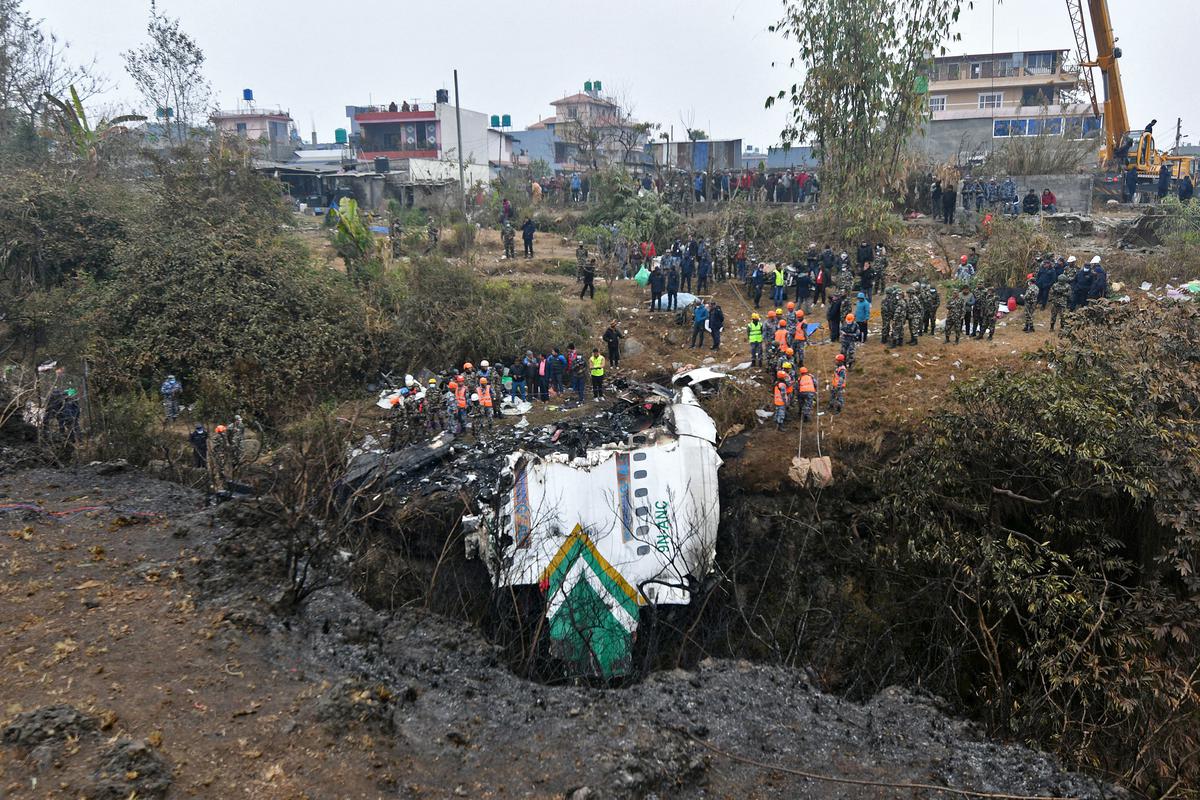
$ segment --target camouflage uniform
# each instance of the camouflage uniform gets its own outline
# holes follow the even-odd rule
[[[924,304],[923,303],[924,316],[922,322],[921,330],[922,334],[927,333],[933,336],[936,332],[936,316],[941,304],[941,298],[937,287],[929,286],[923,294]]]
[[[229,454],[229,443],[225,434],[215,432],[210,438],[208,445],[208,468],[212,490],[217,491],[224,490],[227,477]]]
[[[947,300],[947,316],[944,329],[945,335],[945,342],[949,344],[951,332],[953,331],[955,343],[959,343],[963,325],[963,318],[966,311],[967,296],[960,293],[953,293]]]
[[[975,339],[982,339],[985,331],[989,340],[993,338],[995,327],[995,321],[997,306],[997,299],[993,289],[986,287],[982,287],[976,290],[976,301],[974,309],[974,314],[976,322]]]
[[[1034,313],[1036,306],[1038,295],[1038,287],[1034,281],[1030,280],[1022,296],[1024,316],[1024,332],[1030,332],[1034,331]]]
[[[429,248],[431,250],[437,246],[439,239],[439,230],[435,222],[430,216],[427,227],[427,233]]]
[[[577,269],[576,272],[576,280],[581,281],[585,269],[588,261],[588,249],[580,242],[577,247],[576,252]]]
[[[714,266],[715,277],[719,280],[724,280],[726,276],[730,254],[729,236],[723,236],[717,241]]]
[[[1065,327],[1066,313],[1069,304],[1070,288],[1069,280],[1065,273],[1059,276],[1051,288],[1049,297],[1051,309],[1050,330],[1054,330],[1055,322],[1061,319],[1060,326],[1060,331]]]
[[[502,229],[502,238],[504,249],[504,255],[506,259],[515,259],[515,230],[510,220],[506,219],[503,224]]]
[[[896,311],[900,300],[899,289],[895,286],[888,286],[885,291],[881,304],[881,341],[886,344],[890,342],[891,329],[896,319]]]
[[[434,432],[443,430],[445,426],[443,422],[444,403],[440,402],[436,386],[431,386],[427,388],[422,407],[423,422],[426,429]]]
[[[920,325],[924,314],[925,304],[919,294],[917,289],[911,287],[908,291],[909,295],[907,305],[907,319],[910,337],[910,344],[917,344],[920,333]]]
[[[236,415],[234,422],[230,425],[228,430],[230,441],[229,456],[231,477],[236,478],[242,464],[244,451],[245,435],[245,425],[240,415]]]
[[[875,285],[874,289],[875,293],[885,292],[887,285],[889,260],[888,262],[888,256],[877,247],[873,267],[875,275]]]
[[[839,294],[847,295],[851,292],[854,282],[854,273],[847,262],[841,265],[835,279],[835,285]]]
[[[840,328],[839,333],[841,345],[841,352],[845,357],[845,363],[848,368],[852,368],[854,364],[858,342],[859,323],[855,321],[848,323],[843,322]]]

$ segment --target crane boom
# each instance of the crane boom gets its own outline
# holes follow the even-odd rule
[[[1106,155],[1110,157],[1130,128],[1119,64],[1120,52],[1115,46],[1115,40],[1107,0],[1088,0],[1096,48],[1096,59],[1086,67],[1098,66],[1102,72],[1104,91],[1104,104],[1103,109],[1107,151]]]
[[[1080,74],[1092,106],[1093,114],[1097,118],[1101,117],[1101,105],[1098,100],[1091,66],[1084,66],[1093,62],[1090,51],[1084,14],[1082,0],[1066,0],[1067,9],[1075,37],[1077,49],[1077,60],[1080,65]]]

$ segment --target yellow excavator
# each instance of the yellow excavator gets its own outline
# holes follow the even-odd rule
[[[1131,165],[1136,166],[1140,183],[1157,182],[1162,165],[1167,164],[1175,181],[1194,171],[1194,158],[1162,152],[1156,148],[1151,124],[1141,130],[1130,129],[1119,65],[1121,50],[1116,46],[1107,0],[1065,0],[1075,35],[1082,80],[1087,91],[1096,117],[1104,117],[1105,142],[1100,151],[1100,162],[1103,169],[1123,172]],[[1102,104],[1098,97],[1091,69],[1097,67],[1102,71],[1104,98]],[[1096,56],[1092,57],[1087,34],[1086,21],[1090,17],[1096,48]]]

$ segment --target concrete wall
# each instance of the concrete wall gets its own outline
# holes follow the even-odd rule
[[[489,117],[485,113],[461,109],[463,161],[469,163],[481,164],[486,167],[489,161],[488,151],[489,139],[488,133]],[[439,155],[443,158],[451,157],[457,160],[458,141],[457,136],[458,129],[454,106],[450,104],[437,104],[436,112],[439,123]]]
[[[1031,187],[1040,198],[1043,189],[1048,188],[1056,195],[1059,212],[1070,212],[1086,216],[1090,216],[1091,199],[1094,179],[1090,175],[1068,174],[1064,175],[1012,176],[1017,188],[1019,197],[1022,198]],[[962,185],[960,181],[959,188],[959,203],[961,208],[962,198]],[[991,177],[981,175],[980,178]]]
[[[983,157],[990,153],[996,141],[1005,141],[992,139],[993,125],[990,118],[927,121],[924,125],[923,134],[912,142],[914,148],[925,155],[932,162],[957,164],[968,163],[971,157]]]

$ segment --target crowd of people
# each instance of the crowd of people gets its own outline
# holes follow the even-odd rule
[[[941,179],[933,179],[930,188],[930,213],[946,224],[953,224],[958,210],[983,214],[1002,215],[1015,217],[1021,214],[1036,215],[1040,213],[1054,214],[1058,212],[1058,197],[1049,187],[1043,187],[1040,193],[1030,186],[1022,196],[1013,177],[1005,177],[999,181],[995,176],[985,179],[968,175],[961,180],[961,184],[950,182],[944,185]]]
[[[819,202],[820,180],[816,173],[805,168],[771,171],[760,169],[693,171],[675,169],[662,169],[644,172],[634,177],[643,191],[656,193],[677,207],[690,207],[695,204],[721,202],[739,198],[759,203],[802,204]],[[532,178],[527,184],[526,195],[530,203],[554,205],[585,203],[593,200],[592,181],[587,173],[572,172]]]
[[[593,403],[605,400],[605,380],[611,370],[619,367],[622,333],[613,319],[600,337],[607,354],[596,345],[589,354],[570,343],[565,350],[557,347],[539,353],[532,350],[497,361],[464,362],[461,367],[448,369],[425,379],[425,384],[402,387],[391,395],[389,415],[389,445],[393,450],[442,431],[463,434],[469,431],[480,441],[492,431],[506,404],[520,410],[525,403],[566,406],[576,406],[587,402],[589,393]]]

